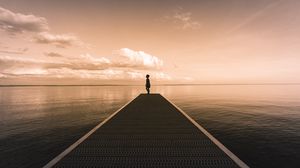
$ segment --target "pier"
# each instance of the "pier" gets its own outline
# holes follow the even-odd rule
[[[44,168],[56,167],[63,168],[71,167],[75,168],[84,167],[108,167],[112,168],[125,167],[145,168],[148,167],[205,167],[213,168],[226,167],[238,167],[247,168],[249,167],[201,126],[175,105],[171,102],[159,94],[142,94],[137,97],[128,103],[94,128],[89,132],[44,166]]]

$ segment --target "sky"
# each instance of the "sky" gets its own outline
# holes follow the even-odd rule
[[[0,0],[0,85],[66,85],[89,84],[93,85],[106,84],[143,84],[145,80],[145,75],[149,73],[152,84],[222,84],[283,83],[300,83],[300,1],[296,0],[154,0],[20,0]]]

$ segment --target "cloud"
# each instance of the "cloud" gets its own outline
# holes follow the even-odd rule
[[[75,45],[88,48],[89,46],[81,41],[80,42],[79,38],[74,35],[70,34],[53,34],[49,32],[50,28],[49,26],[46,18],[37,16],[31,14],[29,15],[18,13],[13,12],[7,9],[0,7],[0,29],[4,30],[12,34],[22,33],[27,32],[33,32],[34,40],[36,42],[42,44],[47,44],[54,45],[58,47],[64,48]]]
[[[63,57],[63,55],[55,52],[48,52],[46,53],[43,54],[49,57]]]
[[[7,76],[1,73],[0,74],[0,78],[7,78]]]
[[[285,0],[274,0],[276,1],[272,1],[264,7],[253,13],[247,17],[243,19],[243,21],[234,26],[231,30],[229,30],[227,34],[235,32],[252,22],[264,14],[269,10],[278,5]]]
[[[118,49],[117,53],[121,58],[119,62],[120,66],[124,66],[140,68],[145,69],[160,69],[163,65],[164,64],[162,60],[157,57],[144,52],[145,51],[135,51],[128,48],[123,48],[119,50]]]
[[[107,80],[144,80],[145,78],[145,73],[143,72],[131,70],[119,69],[110,68],[101,70],[91,70],[79,69],[61,68],[45,69],[37,68],[33,68],[29,69],[19,68],[20,69],[15,69],[12,71],[6,71],[6,74],[2,74],[2,78],[15,77],[36,77],[59,78],[64,78],[87,79],[91,79],[96,80],[94,79]],[[151,79],[159,81],[171,80],[170,76],[161,72],[157,73],[150,73],[151,75]]]
[[[58,64],[58,62],[52,62],[41,60],[29,58],[18,57],[4,56],[0,56],[0,65],[1,63],[0,69],[0,73],[6,72],[6,70],[17,69],[23,68],[25,69],[29,69],[39,67],[41,67],[45,65]]]
[[[176,25],[177,23],[178,28],[183,29],[199,29],[203,26],[200,23],[192,18],[192,13],[190,12],[185,12],[181,9],[183,8],[179,8],[170,16],[166,16],[165,18],[169,20],[172,20]]]
[[[82,45],[82,43],[76,36],[68,34],[64,34],[56,35],[46,32],[42,32],[44,33],[40,33],[35,37],[35,41],[38,43],[45,44],[50,44],[54,45],[58,47],[65,48],[74,45],[78,45],[78,46]]]
[[[78,69],[66,68],[68,67],[52,68],[47,69],[40,67],[16,67],[14,68],[10,68],[5,70],[0,73],[0,78],[24,77],[28,77],[51,78],[69,78],[86,79],[90,79],[113,80],[144,80],[146,72],[133,70],[123,69],[109,68],[96,70]],[[150,73],[151,79],[158,80],[171,80],[172,78],[168,75],[162,72],[154,72]]]
[[[82,55],[72,58],[67,58],[67,65],[63,66],[65,67],[73,69],[82,70],[103,70],[113,66],[111,62],[108,58],[103,57],[93,56],[89,54],[82,54]]]
[[[156,79],[157,80],[170,80],[173,78],[171,76],[163,72],[155,72],[152,74],[152,78]]]
[[[108,58],[102,57],[97,57],[93,56],[88,53],[80,55],[79,59],[78,57],[79,61],[84,61],[89,62],[95,64],[110,64],[111,62]]]
[[[29,77],[40,77],[47,78],[51,77],[58,78],[77,78],[98,79],[109,80],[107,79],[126,80],[141,80],[145,78],[145,74],[147,73],[151,74],[151,78],[157,80],[170,80],[171,77],[158,69],[163,66],[163,61],[156,57],[141,51],[135,51],[127,48],[118,49],[118,57],[123,59],[111,59],[104,57],[94,56],[88,53],[73,57],[64,56],[58,53],[54,52],[45,53],[46,56],[53,57],[60,57],[60,59],[47,59],[47,57],[43,59],[35,59],[20,57],[4,56],[0,56],[0,72],[2,77],[20,77],[24,76]]]
[[[119,76],[118,78],[127,79],[140,80],[144,80],[145,78],[145,74],[147,74],[143,71],[131,70],[127,71],[123,71],[122,76]],[[148,74],[152,75],[151,76],[151,79],[158,80],[156,81],[161,80],[169,80],[173,79],[167,74],[163,72],[152,72]]]
[[[0,72],[4,72],[13,74],[15,74],[10,72],[14,72],[15,69],[25,68],[23,69],[34,69],[39,68],[48,70],[51,69],[58,69],[65,68],[77,70],[100,70],[107,69],[109,66],[109,62],[107,62],[106,58],[95,58],[91,56],[90,58],[84,57],[76,58],[70,59],[72,58],[67,58],[60,60],[53,61],[53,60],[34,59],[28,58],[16,57],[4,56],[0,56],[0,62],[1,66],[0,68]]]
[[[45,55],[52,57],[60,57],[61,59],[52,60],[42,59],[35,59],[19,57],[4,56],[0,56],[0,61],[1,65],[0,69],[7,67],[39,67],[47,69],[64,68],[72,69],[77,70],[102,70],[110,68],[127,69],[150,70],[156,70],[156,66],[162,64],[161,60],[156,57],[147,54],[140,58],[134,58],[141,55],[135,55],[131,57],[127,55],[122,57],[126,58],[122,60],[116,59],[117,60],[112,60],[105,57],[93,56],[90,54],[82,54],[78,56],[74,57],[66,57],[54,52],[50,52]],[[129,49],[122,49],[119,51],[126,51],[125,53],[128,54],[127,51],[133,51]]]
[[[28,48],[18,48],[20,49],[12,50],[0,50],[0,53],[9,54],[23,54],[28,51]]]
[[[0,7],[0,28],[7,31],[11,33],[21,33],[26,31],[33,32],[37,32],[48,31],[49,29],[48,23],[46,19],[42,17],[40,17],[33,15],[28,15],[17,13],[15,13],[7,9]]]
[[[100,70],[93,70],[77,69],[61,68],[59,69],[54,69],[48,70],[48,74],[47,76],[62,78],[72,78],[91,79],[111,80],[117,80],[132,79],[129,74],[128,71],[121,69],[115,69],[111,68]]]

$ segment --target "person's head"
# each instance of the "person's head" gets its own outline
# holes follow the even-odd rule
[[[151,76],[147,74],[146,77],[147,78],[149,78]]]

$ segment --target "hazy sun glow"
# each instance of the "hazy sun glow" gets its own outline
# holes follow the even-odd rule
[[[139,0],[55,0],[48,1],[32,0],[22,1],[18,0],[0,0],[0,84],[124,84],[143,84],[146,74],[150,74],[154,83],[300,83],[300,17],[300,1],[294,0],[221,0],[217,1],[203,0],[188,0],[184,1],[170,0],[155,0],[151,1]]]

